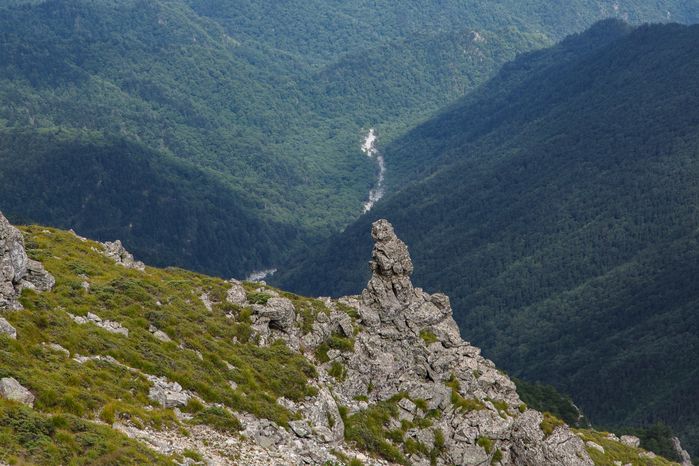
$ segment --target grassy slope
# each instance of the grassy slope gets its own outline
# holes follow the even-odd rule
[[[52,464],[86,461],[92,464],[116,456],[134,464],[155,461],[159,458],[106,429],[76,419],[112,421],[127,418],[137,424],[155,427],[175,426],[178,422],[170,409],[144,409],[153,403],[148,399],[149,382],[142,376],[106,362],[93,361],[81,364],[47,347],[44,343],[58,343],[75,355],[108,355],[144,373],[166,377],[197,393],[207,401],[221,403],[233,409],[247,411],[285,425],[294,416],[275,402],[281,396],[298,400],[312,392],[306,381],[315,374],[315,369],[306,359],[280,344],[262,348],[249,341],[248,311],[225,303],[226,282],[179,269],[147,269],[145,273],[124,269],[95,251],[101,247],[92,241],[82,241],[70,233],[41,227],[25,227],[24,232],[29,256],[42,261],[58,282],[53,291],[41,294],[25,291],[21,298],[26,310],[3,315],[18,329],[17,341],[0,336],[0,376],[16,378],[36,395],[35,408],[39,415],[7,403],[0,405],[0,438],[7,439],[0,448],[0,459],[12,456],[25,457],[32,462]],[[119,322],[130,330],[128,338],[105,331],[91,324],[76,325],[67,312],[80,315],[92,312],[103,318]],[[290,295],[298,308],[314,312],[323,307],[318,302]],[[164,343],[154,338],[147,329],[152,324],[168,334],[174,342]],[[198,296],[206,292],[214,303],[209,313]],[[91,437],[95,447],[87,457],[80,459]],[[80,285],[85,281],[91,284],[89,293]],[[230,389],[230,379],[239,384],[236,390]],[[236,368],[228,369],[227,362]],[[232,313],[233,320],[225,316]]]
[[[295,416],[275,402],[280,395],[297,401],[314,391],[306,382],[316,374],[313,366],[304,357],[287,349],[283,343],[260,348],[250,339],[249,310],[222,302],[228,287],[224,281],[179,269],[148,268],[143,272],[126,269],[99,254],[99,244],[56,229],[33,226],[22,228],[30,257],[42,261],[57,280],[53,291],[39,294],[25,290],[21,298],[26,310],[3,314],[18,330],[17,341],[0,335],[0,377],[13,376],[36,395],[34,410],[8,401],[0,401],[0,460],[14,464],[170,464],[181,458],[160,456],[108,427],[114,420],[157,429],[179,427],[183,433],[188,425],[178,421],[171,409],[152,407],[147,395],[150,385],[143,373],[166,377],[201,395],[206,401],[221,403],[232,409],[247,411],[284,425]],[[386,457],[403,458],[394,445],[398,432],[389,430],[384,423],[397,414],[399,396],[347,418],[347,439]],[[596,464],[606,465],[619,458],[644,466],[663,466],[671,464],[662,459],[642,460],[638,450],[607,442],[597,431],[580,431],[609,449],[609,455],[596,455]],[[129,329],[129,337],[112,334],[91,324],[78,325],[69,318],[68,312],[79,315],[92,311],[104,319],[116,320]],[[320,301],[281,292],[293,301],[304,322],[312,322],[317,312],[329,312]],[[204,410],[190,422],[202,422],[234,435],[240,425],[232,418],[223,420]],[[70,351],[72,356],[106,355],[141,372],[135,372],[103,360],[79,363],[45,344],[58,343]],[[156,339],[147,330],[151,324],[166,332],[174,341],[166,343]],[[245,283],[249,300],[262,300],[269,295],[256,291],[256,285]],[[199,296],[206,292],[214,303],[211,312],[207,311]],[[230,388],[229,379],[239,384],[235,390]],[[88,292],[81,284],[86,281],[91,285]],[[193,404],[187,409],[203,409]],[[430,422],[429,417],[415,422]],[[406,445],[407,449],[424,446]]]

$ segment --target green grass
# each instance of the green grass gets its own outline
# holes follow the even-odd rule
[[[566,423],[551,414],[547,412],[543,412],[544,418],[541,423],[540,426],[546,437],[552,434],[556,427],[562,426]]]
[[[0,460],[10,464],[75,465],[107,465],[111,464],[130,465],[152,464],[157,465],[174,465],[172,461],[106,426],[96,424],[69,414],[47,415],[16,403],[0,400]]]
[[[57,282],[53,291],[39,294],[26,289],[20,299],[26,310],[4,315],[19,332],[17,341],[0,336],[0,377],[14,377],[36,395],[35,408],[43,416],[53,416],[59,419],[98,419],[110,423],[127,418],[138,427],[149,426],[158,428],[179,426],[172,410],[148,407],[155,404],[148,399],[150,384],[142,374],[163,376],[198,394],[208,403],[219,403],[233,410],[245,411],[284,425],[296,416],[275,402],[280,396],[299,401],[316,392],[307,381],[316,375],[314,367],[304,358],[279,342],[260,348],[242,337],[250,334],[250,309],[230,305],[223,300],[229,285],[223,280],[173,268],[163,269],[147,268],[144,273],[120,267],[94,250],[101,247],[92,241],[82,242],[72,234],[42,227],[22,227],[29,256],[42,262]],[[189,407],[198,412],[194,419],[230,433],[240,428],[238,421],[224,410],[208,409]],[[67,314],[85,315],[88,311],[120,323],[129,329],[129,337],[112,334],[91,324],[77,325]],[[59,343],[73,354],[111,356],[134,371],[102,360],[80,364],[61,353],[50,350],[42,343]],[[18,440],[22,432],[3,429],[3,454],[20,458],[33,454]],[[174,340],[164,344],[148,332],[150,324],[165,332]],[[212,313],[207,312],[198,296],[206,292],[213,302]],[[91,435],[98,437],[95,442],[107,441],[105,430],[97,429]],[[80,285],[86,279],[92,288],[87,293]],[[237,390],[230,389],[229,381],[237,382]]]
[[[401,464],[408,464],[406,458],[394,442],[388,441],[386,426],[390,420],[398,415],[397,401],[389,400],[372,405],[366,410],[347,416],[346,409],[341,410],[345,427],[345,439],[354,443],[361,448],[379,455],[387,460]]]
[[[327,373],[336,379],[341,382],[345,380],[347,369],[342,363],[336,361],[331,364],[330,368]]]
[[[432,332],[428,330],[421,330],[420,333],[420,337],[422,338],[426,345],[429,345],[438,341],[438,339],[436,335]]]
[[[614,461],[621,461],[622,464],[631,464],[635,466],[669,466],[678,464],[670,461],[660,456],[653,458],[644,458],[639,455],[643,450],[636,448],[630,447],[621,443],[607,438],[606,433],[589,430],[575,430],[580,434],[584,441],[591,441],[603,447],[606,452],[602,453],[594,448],[587,447],[587,451],[596,466],[614,466]]]
[[[490,454],[493,450],[493,448],[494,444],[492,439],[485,437],[479,437],[477,440],[477,445],[481,446],[486,452],[486,453]]]
[[[210,407],[202,410],[195,415],[191,421],[194,424],[202,424],[207,425],[223,433],[232,434],[239,432],[242,428],[240,421],[228,411],[219,407]]]
[[[465,399],[460,393],[460,385],[458,380],[453,374],[446,385],[452,389],[451,396],[451,401],[458,410],[466,411],[467,412],[486,409],[486,406],[480,401],[476,399]]]

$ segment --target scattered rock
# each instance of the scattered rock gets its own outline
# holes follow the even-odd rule
[[[115,240],[117,241],[103,243],[104,255],[114,260],[118,264],[126,268],[137,270],[142,272],[145,271],[145,265],[143,262],[134,260],[134,256],[125,249],[120,240]]]
[[[15,378],[8,377],[0,379],[0,397],[5,399],[19,402],[32,407],[35,398],[33,394],[19,383]]]
[[[257,304],[253,305],[253,327],[257,332],[263,336],[268,335],[272,329],[284,333],[289,333],[292,331],[296,317],[295,309],[292,302],[286,298],[279,298],[273,297],[268,300],[266,304],[262,305]]]
[[[49,291],[55,284],[55,279],[43,267],[41,263],[28,258],[25,249],[23,236],[20,231],[10,224],[0,211],[0,309],[18,310],[22,308],[21,304],[17,301],[22,289],[27,288],[37,291]]]
[[[289,425],[291,429],[298,437],[305,438],[310,437],[312,431],[307,421],[303,420],[296,421],[289,421]]]
[[[201,302],[202,302],[206,309],[209,313],[212,312],[213,306],[212,308],[212,303],[208,294],[209,293],[203,293],[200,297]]]
[[[152,325],[150,325],[149,328],[149,332],[157,339],[163,342],[170,342],[172,341],[170,337],[164,332],[158,329]]]
[[[587,441],[586,444],[587,446],[596,450],[603,454],[605,453],[605,449],[600,445],[592,441]]]
[[[153,384],[149,391],[149,398],[154,401],[156,401],[162,406],[166,408],[171,408],[185,406],[192,395],[186,391],[176,382],[171,382],[162,377],[148,376],[148,380],[152,382]]]
[[[102,319],[94,313],[88,312],[85,317],[75,315],[68,313],[75,323],[82,325],[89,323],[92,323],[101,328],[112,333],[120,334],[126,337],[129,337],[129,330],[118,322]]]
[[[17,338],[17,332],[15,328],[5,319],[1,317],[0,318],[0,334],[4,334],[9,336],[10,338],[15,339]]]
[[[69,357],[71,353],[67,349],[60,345],[55,343],[47,343],[49,344],[45,344],[48,348],[54,351],[62,353]]]
[[[636,448],[640,447],[640,440],[638,437],[630,435],[622,435],[620,438],[620,442],[625,445]]]
[[[240,282],[236,280],[229,280],[231,287],[228,291],[226,297],[226,301],[230,303],[235,305],[242,306],[247,303],[247,296],[245,290]]]

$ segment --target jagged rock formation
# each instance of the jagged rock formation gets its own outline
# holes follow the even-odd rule
[[[692,460],[688,452],[682,446],[680,441],[678,437],[673,437],[672,440],[673,447],[676,453],[681,460],[681,466],[692,466],[693,464]]]
[[[17,310],[23,308],[17,300],[23,288],[27,288],[42,291],[50,290],[55,284],[54,278],[44,268],[41,263],[28,258],[26,253],[22,234],[0,213],[0,309]]]
[[[343,440],[341,419],[328,424],[326,419],[336,411],[338,405],[346,407],[350,415],[363,411],[377,403],[398,398],[399,414],[388,429],[399,429],[402,421],[415,422],[415,426],[407,430],[405,440],[432,448],[438,435],[443,438],[436,464],[479,465],[483,464],[557,466],[589,466],[593,464],[582,440],[565,425],[558,425],[549,432],[542,430],[543,415],[524,406],[518,396],[514,383],[488,360],[482,357],[479,349],[462,340],[447,296],[440,294],[431,295],[412,285],[410,277],[413,267],[407,246],[398,238],[389,222],[380,220],[373,224],[372,235],[375,243],[370,264],[372,276],[361,296],[340,297],[338,306],[329,299],[325,302],[332,309],[329,314],[317,313],[311,333],[302,334],[300,320],[289,299],[271,297],[266,304],[253,306],[253,323],[262,345],[279,338],[293,348],[310,354],[335,334],[354,340],[353,351],[328,350],[328,362],[318,361],[320,370],[318,401],[301,404],[285,403],[289,409],[303,414],[304,420],[291,425],[297,436],[323,444],[340,445]],[[424,452],[404,453],[414,465],[429,465],[431,460]],[[338,309],[339,304],[353,310],[358,317],[354,320]],[[431,422],[420,424],[427,414],[426,410],[434,413]]]
[[[125,249],[120,240],[115,240],[117,241],[103,243],[104,250],[104,254],[115,261],[116,263],[121,265],[126,268],[142,271],[146,270],[143,262],[135,260],[133,255]]]
[[[408,394],[410,400],[425,400],[429,409],[439,409],[442,415],[427,429],[410,429],[406,435],[418,442],[433,439],[436,431],[441,431],[445,442],[437,464],[489,464],[497,454],[500,464],[575,465],[592,465],[583,442],[565,426],[558,426],[548,435],[540,428],[544,415],[529,409],[524,409],[513,382],[496,368],[492,362],[482,357],[479,350],[461,339],[447,296],[440,294],[430,295],[412,285],[410,278],[413,268],[407,247],[395,234],[391,225],[385,219],[373,223],[372,236],[375,242],[371,263],[372,276],[361,297],[346,298],[345,302],[358,310],[364,328],[356,337],[353,353],[342,353],[336,357],[346,368],[345,380],[334,387],[337,400],[353,409],[361,408],[355,400],[366,397],[371,402],[385,400],[400,393]],[[406,416],[414,417],[416,410],[411,402],[400,405]],[[415,464],[430,464],[429,458],[415,454],[410,459]]]

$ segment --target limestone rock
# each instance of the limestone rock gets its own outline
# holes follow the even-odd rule
[[[5,319],[1,317],[0,318],[0,334],[5,334],[9,336],[10,338],[15,339],[17,338],[17,332],[15,328]]]
[[[693,466],[692,460],[688,452],[684,449],[683,449],[680,441],[678,437],[674,437],[670,440],[672,440],[673,448],[680,459],[681,466]]]
[[[129,330],[116,321],[104,320],[95,314],[90,312],[89,311],[85,317],[75,315],[68,313],[71,318],[79,325],[83,325],[88,323],[92,323],[101,328],[109,332],[124,335],[122,336],[129,337]]]
[[[247,296],[245,290],[242,285],[238,281],[234,280],[230,280],[231,288],[227,291],[226,300],[228,302],[235,305],[242,306],[247,303]]]
[[[104,250],[104,254],[108,257],[112,259],[118,264],[129,269],[133,269],[141,271],[145,271],[145,265],[143,262],[135,260],[133,255],[125,249],[120,240],[115,240],[117,241],[103,243]]]
[[[354,348],[352,352],[327,351],[333,363],[341,363],[345,369],[345,378],[340,381],[328,376],[333,398],[353,412],[367,408],[367,402],[356,402],[357,398],[369,398],[369,404],[389,399],[402,392],[410,396],[400,400],[398,414],[389,424],[399,428],[401,420],[412,421],[424,415],[414,401],[423,400],[429,409],[439,409],[442,415],[433,422],[431,429],[411,429],[406,436],[427,441],[434,436],[433,429],[439,429],[444,437],[444,447],[437,464],[488,464],[492,454],[478,444],[478,438],[488,438],[502,455],[501,465],[574,466],[593,466],[582,440],[566,426],[557,427],[551,435],[546,436],[540,427],[544,416],[533,409],[519,413],[520,400],[513,382],[480,354],[480,350],[462,340],[447,296],[440,294],[431,295],[414,286],[409,278],[414,268],[407,247],[396,235],[391,225],[385,219],[373,223],[372,234],[375,243],[370,264],[372,276],[360,297],[342,297],[339,302],[356,310],[360,327],[356,336],[353,328]],[[332,332],[348,335],[350,328],[339,327],[332,312],[330,317],[317,318],[311,335],[303,338],[308,350],[312,350]],[[454,398],[466,400],[478,408],[469,411],[453,405]],[[412,464],[430,464],[430,458],[414,453],[409,457]]]
[[[592,441],[588,441],[584,444],[587,446],[596,450],[603,454],[605,453],[605,449],[600,445]]]
[[[191,397],[191,394],[184,390],[182,388],[177,382],[171,382],[163,378],[152,376],[147,377],[153,384],[149,391],[149,398],[154,401],[156,401],[165,408],[171,408],[185,406]]]
[[[0,211],[0,309],[7,309],[14,310],[21,309],[21,305],[17,300],[23,288],[29,288],[38,291],[48,291],[55,285],[55,279],[43,267],[39,262],[32,260],[27,257],[21,232],[9,223]]]
[[[640,440],[638,437],[630,435],[622,435],[620,439],[620,442],[625,445],[636,448],[640,447]]]
[[[365,305],[377,311],[384,321],[383,316],[389,319],[393,313],[410,302],[412,291],[412,285],[410,281],[410,276],[413,270],[413,265],[406,245],[396,236],[391,224],[385,220],[379,220],[372,225],[372,237],[375,243],[370,264],[372,276],[362,296]]]
[[[271,330],[276,330],[284,333],[288,333],[292,331],[296,317],[296,313],[293,304],[289,299],[273,297],[268,300],[266,304],[262,305],[257,304],[253,306],[253,326],[259,333],[266,334]]]
[[[0,379],[0,397],[5,399],[19,402],[27,405],[32,406],[35,398],[33,394],[19,383],[15,378],[8,377]]]

